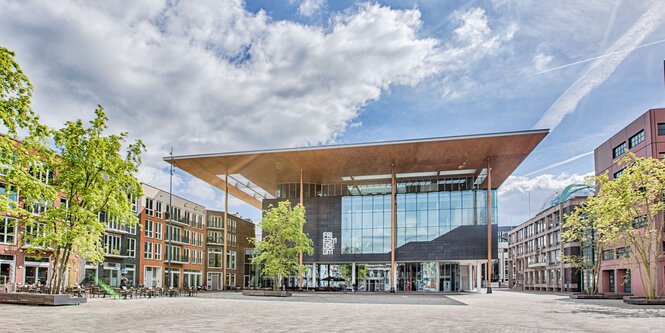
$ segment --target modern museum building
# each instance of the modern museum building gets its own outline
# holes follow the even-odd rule
[[[166,157],[166,161],[198,178],[255,207],[263,210],[286,199],[294,204],[301,203],[306,207],[306,222],[304,230],[314,242],[314,254],[301,258],[306,269],[289,279],[291,286],[314,287],[325,285],[344,265],[352,271],[349,283],[370,291],[443,291],[478,290],[492,280],[492,271],[487,272],[488,263],[497,258],[498,208],[497,190],[547,134],[548,129],[514,132],[355,144]]]

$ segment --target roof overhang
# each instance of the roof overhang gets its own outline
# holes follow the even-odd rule
[[[491,165],[492,187],[498,188],[550,131],[545,129],[514,132],[369,143],[252,151],[165,157],[165,161],[222,190],[226,187],[225,175],[229,175],[229,194],[261,209],[261,199],[273,197],[278,184],[299,182],[302,169],[304,183],[335,184],[353,181],[349,177],[360,177],[364,181],[385,181],[382,176],[391,174],[391,165],[395,164],[397,173],[415,178],[434,174],[438,177],[473,176],[480,180],[477,185],[482,186],[485,182],[485,177],[488,157]]]

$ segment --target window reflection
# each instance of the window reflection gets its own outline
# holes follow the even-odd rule
[[[397,206],[396,213],[397,222],[396,231],[396,246],[398,247],[412,241],[431,241],[453,230],[459,226],[485,224],[487,220],[486,195],[486,190],[466,191],[435,192],[423,193],[405,193],[396,195]],[[369,195],[365,196],[342,196],[342,252],[346,254],[361,253],[385,253],[390,252],[391,221],[390,212],[390,195]],[[493,223],[497,224],[497,211],[496,191],[493,191]]]

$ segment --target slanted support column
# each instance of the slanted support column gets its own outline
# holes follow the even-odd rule
[[[356,280],[356,264],[354,261],[352,264],[352,287],[355,292]]]
[[[228,171],[225,175],[225,198],[224,221],[224,229],[223,260],[223,265],[222,290],[225,290],[227,281],[227,268],[228,264],[227,259],[228,253],[227,255],[228,247],[227,249],[228,239],[228,198],[229,194],[228,185]]]
[[[487,243],[487,266],[486,270],[487,284],[487,292],[488,294],[492,293],[491,283],[492,267],[492,204],[492,195],[491,174],[491,170],[490,159],[491,158],[487,157]]]
[[[303,281],[303,252],[301,251],[299,255],[299,289],[302,289]],[[300,172],[300,205],[304,207],[304,192],[303,173],[303,169],[301,169]],[[301,223],[300,227],[300,231],[303,232],[303,227],[305,226]]]
[[[396,272],[395,259],[395,251],[396,229],[396,167],[395,163],[392,163],[391,168],[391,260],[390,283],[390,292],[395,293],[396,278],[395,277]]]

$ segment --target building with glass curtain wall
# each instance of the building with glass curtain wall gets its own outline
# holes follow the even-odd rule
[[[314,254],[303,258],[306,269],[294,273],[288,283],[295,287],[315,287],[328,285],[332,275],[345,270],[341,266],[351,266],[350,283],[366,290],[389,290],[406,291],[427,290],[438,291],[479,290],[490,277],[485,271],[486,262],[497,258],[497,189],[547,134],[547,129],[519,132],[361,144],[186,156],[164,159],[193,175],[260,209],[266,209],[284,200],[305,205],[307,222],[303,229],[314,242]]]

